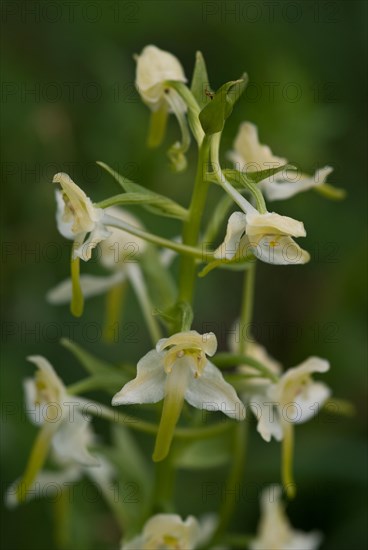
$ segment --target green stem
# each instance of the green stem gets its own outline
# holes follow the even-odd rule
[[[259,371],[260,373],[274,382],[278,381],[277,375],[273,373],[270,369],[258,361],[251,357],[246,355],[226,353],[224,352],[216,355],[213,359],[214,364],[221,369],[225,369],[233,367],[239,365],[244,365],[253,367]]]
[[[294,444],[294,427],[292,423],[285,421],[283,424],[282,456],[282,481],[284,490],[286,494],[289,499],[293,499],[296,494],[296,486],[293,477],[293,466]]]
[[[136,236],[162,247],[171,249],[183,255],[190,257],[193,262],[195,258],[199,259],[203,262],[213,260],[213,252],[205,251],[199,248],[175,242],[153,234],[149,233],[127,223],[112,216],[105,214],[103,218],[103,223],[109,226],[115,227]]]
[[[233,437],[233,443],[232,454],[233,458],[231,470],[227,480],[224,498],[219,515],[219,521],[213,540],[217,542],[226,530],[231,520],[237,502],[241,493],[240,486],[243,474],[246,452],[246,444],[249,424],[246,422],[239,422],[235,427]]]
[[[183,246],[190,247],[197,245],[201,222],[202,217],[206,201],[209,184],[204,178],[209,157],[210,147],[210,138],[205,136],[199,150],[199,155],[196,175],[193,193],[189,211],[188,221],[184,223],[183,234]],[[181,259],[179,282],[179,300],[186,302],[192,303],[195,279],[195,260],[193,256],[187,255]]]
[[[233,461],[226,486],[226,496],[224,501],[220,510],[218,526],[213,539],[217,541],[226,530],[231,520],[236,504],[244,471],[246,452],[246,443],[249,426],[248,422],[239,422],[234,431],[233,446]],[[245,274],[240,322],[240,334],[244,334],[244,330],[249,324],[252,316],[255,275],[255,263]],[[239,353],[246,354],[247,338],[241,338],[239,344]]]
[[[240,353],[245,355],[249,338],[247,334],[248,329],[251,322],[253,312],[254,298],[255,275],[256,263],[254,262],[245,273],[245,277],[243,295],[240,324],[240,334],[239,349]]]
[[[131,415],[123,414],[100,403],[89,399],[79,398],[80,405],[86,407],[85,413],[97,416],[135,430],[153,435],[157,434],[159,427],[158,425],[150,422],[139,419]],[[174,438],[184,440],[207,439],[221,434],[233,427],[233,422],[229,421],[221,421],[204,428],[175,428]]]

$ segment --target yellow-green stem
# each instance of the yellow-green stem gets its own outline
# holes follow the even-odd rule
[[[210,138],[206,136],[200,146],[197,170],[192,198],[189,210],[189,216],[187,222],[185,222],[183,230],[183,244],[192,247],[197,246],[202,217],[206,201],[209,183],[205,178],[210,149]],[[195,257],[187,256],[181,258],[179,281],[179,300],[190,303],[192,302],[194,289],[195,277]]]
[[[296,495],[296,486],[293,477],[293,466],[294,444],[294,425],[290,422],[284,421],[283,424],[282,457],[282,482],[284,490],[286,494],[289,499],[293,499]]]

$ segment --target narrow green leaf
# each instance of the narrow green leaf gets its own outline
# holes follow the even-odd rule
[[[235,103],[243,92],[247,83],[243,76],[241,79],[228,82],[221,87],[214,95],[212,100],[203,108],[199,115],[200,122],[205,133],[209,135],[222,131],[226,120],[230,115]]]
[[[225,434],[220,437],[213,438],[209,440],[195,441],[185,445],[183,449],[175,454],[175,467],[183,469],[204,469],[222,466],[231,460],[231,447],[229,434]]]
[[[117,374],[118,372],[120,377],[124,377],[124,373],[116,366],[98,358],[93,355],[74,342],[66,338],[62,338],[60,342],[63,347],[67,349],[76,357],[87,372],[94,376],[102,377],[106,375]]]
[[[99,161],[96,163],[109,173],[121,186],[128,195],[138,195],[136,204],[141,203],[146,209],[155,214],[175,218],[182,220],[186,220],[188,216],[188,210],[181,206],[171,199],[147,189],[140,185],[135,183],[121,175],[106,164]],[[120,204],[120,197],[125,195],[118,195],[118,202],[113,203],[109,201],[113,199],[108,199],[99,204],[99,206],[103,205]],[[128,201],[133,200],[133,196],[129,196]],[[123,197],[121,199],[124,203]],[[130,204],[134,204],[132,201]]]
[[[289,163],[284,165],[280,166],[259,171],[244,172],[245,176],[253,181],[253,182],[258,183],[282,171],[287,170],[297,170],[297,168]]]
[[[203,109],[211,99],[213,94],[211,91],[205,61],[201,52],[197,50],[195,65],[192,80],[191,87],[191,91],[197,102],[200,108]]]

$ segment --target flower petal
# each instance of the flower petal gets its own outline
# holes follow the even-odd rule
[[[123,387],[112,399],[112,405],[117,405],[139,403],[155,403],[163,399],[164,395],[164,388],[166,376],[162,360],[164,353],[159,353],[155,350],[151,350],[145,356],[141,358],[137,365],[137,375],[135,379],[127,383]]]
[[[136,86],[144,102],[148,104],[151,108],[155,110],[159,108],[160,104],[164,99],[165,92],[164,83],[170,80],[183,82],[187,81],[182,67],[178,59],[170,53],[162,50],[153,45],[149,45],[144,48],[140,56],[137,57]]]
[[[88,466],[94,466],[98,465],[98,460],[89,453],[88,446],[93,444],[94,435],[90,427],[89,420],[85,418],[75,407],[74,409],[70,411],[71,418],[65,419],[54,436],[52,442],[53,449],[60,463],[76,462],[76,463]]]
[[[218,368],[208,361],[205,366],[202,375],[197,378],[190,377],[187,390],[185,394],[186,401],[195,407],[204,410],[219,410],[231,418],[242,421],[245,417],[245,407],[237,395],[235,389],[224,379],[222,374]]]
[[[246,234],[250,237],[254,235],[265,234],[273,235],[276,234],[288,235],[296,237],[306,237],[306,232],[303,223],[295,219],[272,212],[268,212],[264,214],[254,213],[248,213],[246,216]]]
[[[35,498],[41,497],[54,498],[60,496],[60,492],[68,487],[70,483],[78,481],[82,474],[81,468],[77,466],[72,466],[66,469],[53,471],[49,470],[44,470],[39,473],[33,483],[29,488],[25,498],[27,502]],[[17,497],[16,489],[21,479],[17,479],[7,490],[5,497],[6,507],[13,508],[19,504]]]
[[[250,239],[248,246],[248,250],[251,250],[254,255],[260,260],[266,263],[277,265],[294,265],[307,263],[310,259],[310,254],[299,246],[290,236],[270,235],[262,235],[260,239],[254,238]]]
[[[109,289],[122,282],[126,278],[123,271],[119,271],[110,276],[101,277],[92,275],[80,275],[80,285],[84,297],[87,298],[105,293]],[[70,302],[72,297],[72,283],[71,279],[66,279],[47,292],[46,299],[50,304],[57,305],[65,304]]]
[[[287,163],[287,160],[283,158],[275,156],[267,145],[260,144],[258,136],[258,130],[256,126],[249,122],[243,122],[240,126],[237,136],[234,143],[234,151],[229,154],[229,158],[234,162],[240,166],[240,170],[245,171],[253,172],[281,166]]]
[[[187,349],[198,348],[203,350],[206,355],[213,356],[217,349],[217,339],[214,333],[206,333],[202,335],[193,329],[189,331],[184,331],[173,335],[168,338],[164,338],[159,340],[156,346],[156,350],[159,352],[170,346],[179,346],[183,349]]]
[[[303,175],[293,170],[287,170],[283,175],[283,177],[277,174],[271,178],[264,180],[259,184],[266,196],[267,200],[271,201],[287,199],[297,194],[308,190],[324,183],[328,176],[334,169],[328,166],[327,166],[316,171],[314,176]]]
[[[245,233],[246,222],[247,218],[245,214],[241,212],[234,212],[230,217],[228,221],[225,239],[221,245],[217,248],[214,254],[214,258],[222,259],[231,260],[237,253],[242,235]]]
[[[280,421],[278,409],[267,395],[268,394],[260,395],[252,395],[249,401],[249,407],[258,420],[257,426],[257,430],[265,441],[269,442],[273,436],[277,441],[281,441],[283,438],[283,432],[282,425]]]

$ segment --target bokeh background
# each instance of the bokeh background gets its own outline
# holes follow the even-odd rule
[[[134,296],[129,295],[118,344],[103,344],[100,333],[104,304],[103,297],[88,301],[83,319],[74,320],[66,307],[54,308],[45,302],[45,292],[68,274],[69,245],[58,235],[55,225],[54,191],[50,183],[53,173],[66,170],[95,201],[120,191],[112,179],[93,164],[101,159],[141,184],[187,204],[193,180],[195,151],[190,152],[188,172],[177,176],[169,170],[164,146],[157,152],[145,148],[149,113],[134,90],[134,55],[150,42],[177,55],[190,79],[196,50],[204,52],[213,89],[247,71],[252,83],[236,107],[223,136],[223,153],[230,148],[240,122],[246,119],[258,124],[261,141],[270,145],[273,151],[308,171],[328,164],[335,168],[329,181],[348,190],[345,202],[330,202],[313,192],[273,205],[278,212],[304,221],[308,235],[301,245],[312,252],[312,261],[304,267],[258,266],[254,334],[287,367],[296,365],[310,354],[328,358],[332,367],[326,378],[336,396],[352,401],[357,409],[354,418],[324,415],[298,428],[295,467],[299,490],[297,499],[288,507],[294,525],[304,530],[319,529],[325,534],[322,550],[359,550],[366,546],[366,513],[365,504],[366,463],[365,270],[366,114],[366,1],[360,1],[148,1],[3,1],[2,6],[3,42],[2,65],[2,178],[4,227],[2,267],[4,272],[2,350],[2,492],[23,471],[36,431],[22,416],[22,379],[33,370],[24,358],[33,353],[46,355],[68,383],[79,379],[84,371],[58,342],[61,336],[73,337],[88,350],[112,361],[136,361],[150,346]],[[215,271],[197,283],[195,329],[215,329],[224,350],[231,325],[238,314],[241,273]],[[257,485],[279,480],[279,446],[263,443],[253,428],[249,448],[244,497],[240,497],[233,529],[246,533],[254,532],[258,518]],[[4,510],[1,535],[4,550],[53,548],[53,507],[42,499],[12,511]],[[103,503],[80,501],[73,506],[73,548],[118,548],[119,533]],[[221,482],[227,469],[213,469],[207,473],[181,473],[178,484],[178,510],[183,514],[215,510],[221,496],[205,500],[200,489],[203,480]],[[179,232],[179,222],[160,219],[134,208],[150,230],[171,237]],[[172,120],[165,143],[167,149],[177,136],[177,126]],[[129,338],[129,323],[138,323],[137,338]],[[97,424],[102,438],[108,437],[106,423]],[[207,218],[220,195],[213,191]],[[98,265],[92,262],[83,269],[98,272]]]

